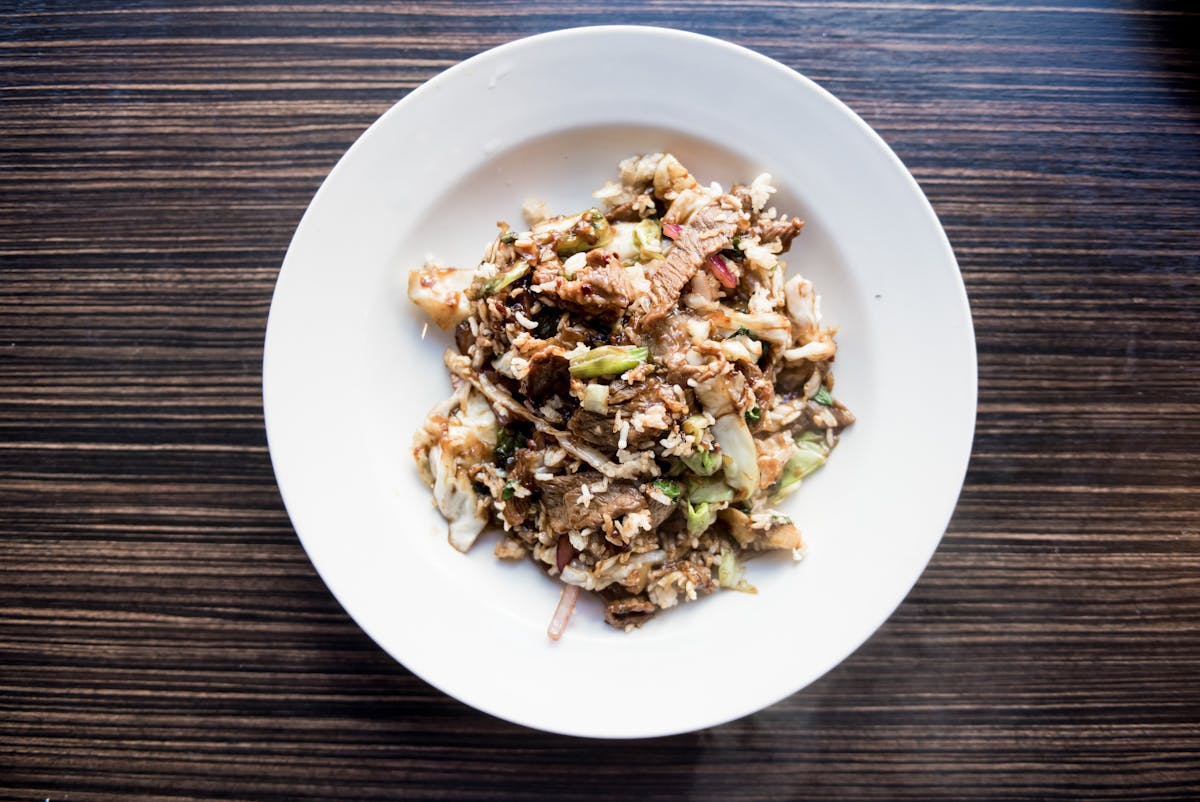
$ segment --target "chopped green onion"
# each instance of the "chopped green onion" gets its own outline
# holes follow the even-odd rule
[[[506,482],[502,490],[501,497],[504,500],[508,500],[514,497],[515,491],[515,482],[511,480]]]
[[[694,536],[698,536],[708,529],[715,522],[717,515],[717,505],[710,503],[701,503],[694,505],[689,500],[685,503],[686,513],[686,524],[688,533]]]
[[[761,411],[759,406],[756,405],[745,413],[745,418],[748,424],[758,422],[761,418]]]
[[[500,236],[500,241],[506,244],[510,244],[514,243],[517,237],[515,233],[511,230],[506,232]]]
[[[522,261],[522,262],[504,273],[496,276],[484,283],[481,289],[481,295],[487,295],[492,294],[508,286],[528,274],[530,270],[529,263]]]
[[[715,473],[721,468],[722,462],[721,457],[713,450],[698,450],[691,454],[680,458],[683,464],[694,473],[699,476],[710,476]]]
[[[586,353],[571,359],[569,368],[571,375],[580,378],[592,378],[620,374],[648,361],[649,350],[644,347],[620,346],[602,346],[590,350]]]
[[[813,395],[813,400],[820,404],[828,406],[833,404],[833,398],[827,389],[823,386]]]
[[[670,479],[658,479],[653,482],[653,486],[673,501],[678,500],[682,493],[682,488],[680,484]]]

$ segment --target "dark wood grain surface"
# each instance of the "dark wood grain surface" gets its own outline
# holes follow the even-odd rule
[[[0,794],[5,799],[723,799],[1200,799],[1200,238],[1200,39],[1194,7],[1105,0],[952,3],[669,0],[524,4],[503,0],[483,3],[220,4],[6,2],[0,9]],[[977,331],[980,372],[978,432],[966,486],[943,544],[907,601],[867,645],[810,688],[752,717],[699,733],[642,742],[597,742],[547,735],[490,718],[440,694],[385,656],[338,607],[303,554],[278,496],[265,444],[260,395],[261,344],[274,280],[294,227],[322,178],[364,127],[410,89],[465,57],[526,34],[603,21],[666,25],[728,38],[805,72],[847,102],[884,136],[917,177],[944,222],[965,276]]]

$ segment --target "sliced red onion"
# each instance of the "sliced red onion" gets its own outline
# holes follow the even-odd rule
[[[723,286],[727,288],[735,288],[738,284],[738,277],[725,258],[719,254],[713,254],[708,257],[707,261],[711,270]]]
[[[575,551],[567,534],[561,534],[557,542],[556,559],[557,568],[561,572],[564,568],[575,556]]]
[[[681,232],[681,227],[677,224],[665,224],[661,227],[665,236],[673,240],[677,239]]]
[[[564,585],[559,601],[547,631],[549,638],[556,641],[560,638],[572,614],[580,593],[580,587],[573,585]]]

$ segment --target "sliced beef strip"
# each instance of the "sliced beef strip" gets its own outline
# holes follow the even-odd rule
[[[587,262],[569,279],[556,269],[541,267],[535,272],[534,279],[542,289],[541,294],[554,297],[556,304],[579,314],[584,317],[610,321],[618,319],[636,298],[636,293],[630,280],[613,254],[608,254],[599,249],[588,252]]]
[[[792,241],[800,232],[805,223],[798,218],[794,217],[789,219],[783,218],[772,220],[759,220],[756,229],[758,233],[760,242],[764,244],[777,241],[782,245],[782,252],[786,252],[790,247]]]
[[[591,412],[581,408],[572,415],[567,424],[567,428],[578,438],[600,449],[609,455],[615,454],[619,447],[619,435],[614,429],[614,417]],[[652,447],[658,437],[664,436],[664,432],[657,430],[647,430],[639,433],[631,427],[627,435],[626,448],[636,450]]]
[[[534,489],[534,482],[533,475],[542,464],[541,453],[544,447],[533,441],[528,445],[517,450],[508,464],[508,479],[529,488]],[[542,440],[539,436],[537,440]]]
[[[510,527],[517,527],[523,525],[526,521],[532,506],[530,497],[520,498],[514,496],[504,501],[504,507],[501,513],[504,520],[508,523]]]
[[[835,403],[828,408],[838,424],[839,429],[844,428],[852,424],[856,421],[856,416],[839,402],[835,400]]]
[[[652,498],[648,499],[651,516],[651,525],[653,530],[657,530],[665,521],[671,517],[678,507],[678,502],[673,502],[669,504],[663,504]]]
[[[735,185],[729,192],[741,203],[743,211],[750,217],[751,227],[750,234],[757,234],[761,243],[777,241],[781,243],[783,253],[788,250],[792,241],[800,232],[805,222],[796,217],[771,220],[762,219],[761,213],[754,211],[749,188],[743,185]]]
[[[717,589],[717,583],[713,581],[711,568],[697,565],[687,560],[670,560],[661,566],[651,571],[648,580],[652,583],[661,578],[677,571],[683,574],[694,587],[698,594],[708,593]]]
[[[619,435],[614,429],[615,412],[621,411],[625,420],[631,419],[633,415],[644,412],[656,404],[662,404],[667,411],[668,417],[687,411],[680,406],[678,400],[657,377],[651,376],[642,381],[626,382],[619,378],[610,383],[608,399],[609,415],[602,415],[580,409],[570,419],[567,426],[577,437],[605,451],[611,455],[618,449]],[[647,428],[642,433],[631,427],[628,432],[626,447],[632,450],[651,448],[667,433],[663,430]]]
[[[836,422],[836,426],[832,427],[836,433],[855,422],[856,418],[853,413],[838,402],[828,406],[820,404],[811,398],[806,404],[801,416],[796,422],[805,429],[821,429],[825,427],[816,423],[815,419],[824,412],[830,413]]]
[[[667,314],[675,305],[682,290],[707,258],[729,246],[732,237],[737,230],[737,214],[715,203],[695,213],[686,226],[682,227],[675,243],[665,261],[651,277],[650,308],[638,326],[643,331]]]
[[[610,223],[623,222],[637,223],[642,219],[642,215],[634,208],[635,201],[631,200],[620,204],[614,207],[604,215]]]
[[[686,355],[692,344],[690,334],[687,330],[687,322],[692,316],[677,313],[668,315],[647,330],[647,338],[653,362],[666,382],[683,388],[690,393],[689,379],[694,379],[698,381],[711,372],[711,368],[701,365],[692,365],[686,360]]]
[[[592,487],[606,478],[597,471],[584,471],[574,474],[560,476],[538,483],[542,494],[542,502],[551,531],[559,533],[591,527],[601,527],[605,513],[614,519],[629,513],[647,509],[649,505],[648,501],[633,483],[608,480],[608,489],[595,494],[586,506],[580,503],[580,489],[585,483]]]
[[[753,394],[757,405],[763,413],[772,407],[775,399],[775,389],[772,383],[757,365],[744,362],[737,362],[736,366],[745,376],[747,385]]]
[[[590,348],[610,344],[611,332],[607,330],[587,325],[586,321],[574,320],[559,329],[558,335],[565,349],[570,350],[581,343]]]
[[[581,408],[575,412],[569,420],[567,426],[568,430],[579,439],[600,449],[610,455],[614,454],[618,447],[618,435],[613,428],[613,418],[586,410]]]
[[[469,321],[465,319],[455,327],[455,342],[460,354],[467,355],[471,346],[475,343],[476,335],[472,332]]]
[[[506,464],[508,480],[516,484],[532,490],[536,489],[537,483],[532,476],[542,465],[541,456],[546,447],[544,436],[538,432],[527,446],[518,449]],[[533,500],[531,496],[520,497],[514,496],[506,501],[501,516],[513,528],[525,524],[531,510]]]
[[[795,362],[786,362],[779,367],[774,380],[774,384],[777,394],[784,396],[796,395],[802,393],[805,386],[816,368],[816,364],[807,360],[800,360]]]
[[[559,354],[542,350],[531,358],[526,376],[521,382],[520,391],[536,405],[540,406],[554,396],[569,397],[571,376],[569,361]]]
[[[688,411],[681,406],[679,399],[663,380],[652,374],[643,380],[627,383],[620,379],[615,380],[610,386],[610,392],[608,401],[610,412],[615,412],[614,407],[619,407],[627,418],[633,414],[645,411],[658,403],[665,407],[669,416],[683,413]]]

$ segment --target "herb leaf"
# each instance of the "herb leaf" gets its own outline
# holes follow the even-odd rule
[[[522,432],[505,427],[501,427],[498,431],[496,444],[493,455],[495,463],[499,466],[503,466],[525,443],[527,438]]]
[[[746,336],[753,340],[759,340],[758,336],[753,332],[744,326],[741,326],[728,337],[731,338],[735,338],[739,336]]]
[[[653,482],[653,486],[673,501],[678,499],[682,493],[682,488],[679,483],[668,479],[658,479]]]

